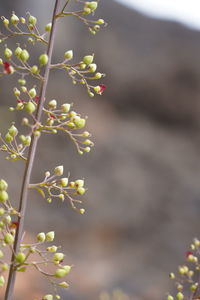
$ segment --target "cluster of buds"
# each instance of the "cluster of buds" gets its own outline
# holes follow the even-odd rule
[[[200,265],[199,261],[200,251],[200,242],[196,237],[190,247],[192,249],[186,253],[186,258],[187,264],[182,265],[178,267],[177,275],[176,276],[173,272],[169,274],[170,279],[175,280],[175,284],[177,291],[175,297],[169,294],[167,297],[167,300],[172,300],[177,299],[175,300],[192,299],[199,299],[200,295],[200,283],[198,278],[200,277]]]
[[[8,252],[9,250],[7,249],[12,249],[12,248],[14,241],[15,232],[17,224],[17,222],[16,222],[11,219],[14,217],[18,217],[19,215],[18,213],[11,205],[7,191],[8,186],[7,182],[3,179],[1,179],[0,182],[0,287],[4,287],[5,279],[3,273],[9,269],[9,264],[5,261],[4,260],[4,254]]]
[[[84,208],[78,208],[76,207],[76,203],[80,204],[83,202],[82,201],[78,199],[74,199],[74,196],[81,196],[85,194],[86,190],[84,186],[84,181],[83,179],[79,179],[74,181],[69,181],[69,176],[67,177],[60,177],[63,176],[64,170],[63,165],[55,167],[53,174],[51,174],[48,170],[45,174],[45,177],[43,181],[39,183],[32,184],[31,183],[29,187],[33,189],[36,189],[43,197],[47,199],[47,202],[51,203],[53,198],[61,199],[62,203],[63,202],[67,199],[74,210],[79,212],[80,214],[84,214],[85,210]]]

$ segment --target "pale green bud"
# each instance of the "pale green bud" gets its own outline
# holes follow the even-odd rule
[[[5,190],[1,190],[0,193],[0,202],[5,203],[8,199],[9,198],[8,194]]]
[[[64,58],[68,60],[71,60],[73,57],[73,51],[71,50],[67,51],[64,53]]]
[[[48,242],[52,242],[53,241],[55,236],[55,232],[53,231],[49,232],[46,234],[46,241]]]
[[[0,210],[0,216],[3,216],[5,212],[4,208],[1,207]]]
[[[6,59],[10,59],[12,57],[12,53],[13,54],[11,49],[7,48],[5,48],[4,53],[4,57],[5,55]]]
[[[80,180],[76,180],[75,183],[75,187],[78,188],[85,186],[84,185],[84,180],[78,179]]]
[[[54,170],[54,174],[57,176],[62,176],[63,174],[64,169],[63,166],[57,166]]]
[[[50,32],[52,27],[52,23],[48,23],[45,27],[45,31],[48,32]]]
[[[40,242],[44,242],[46,238],[46,236],[44,232],[42,232],[37,235],[37,240]]]
[[[5,283],[4,275],[3,277],[1,274],[0,279],[0,287],[3,287]]]
[[[96,79],[101,79],[102,78],[102,74],[98,72],[97,72],[94,77]]]
[[[174,300],[174,297],[170,295],[168,295],[167,300]]]
[[[14,238],[12,234],[8,233],[6,233],[4,237],[4,242],[9,245],[13,244],[14,240]]]
[[[39,58],[39,61],[40,65],[46,65],[48,62],[48,55],[46,54],[41,54]]]
[[[179,291],[176,295],[176,299],[179,300],[183,300],[184,299],[184,295],[180,292]]]
[[[8,131],[11,136],[14,137],[18,134],[18,130],[13,124],[9,129]]]
[[[91,2],[86,2],[87,7],[91,9],[93,11],[97,9],[98,3],[99,2],[93,1]]]
[[[90,14],[92,11],[90,8],[86,7],[84,9],[84,14]]]
[[[54,109],[56,109],[57,105],[57,101],[56,100],[52,100],[48,102],[48,104],[49,108]]]
[[[79,119],[77,119],[73,120],[74,123],[77,128],[80,129],[84,127],[86,122],[86,120],[81,118]]]
[[[22,92],[26,93],[27,92],[27,88],[24,86],[21,87]]]
[[[64,103],[61,107],[62,112],[67,113],[68,113],[71,107],[71,105],[67,103]]]
[[[12,220],[10,215],[6,216],[4,219],[3,217],[3,222],[6,224],[10,224]]]
[[[26,255],[24,253],[20,252],[15,256],[17,257],[15,257],[17,262],[21,264],[25,261],[26,257]]]
[[[0,182],[0,190],[2,191],[3,190],[7,190],[8,186],[7,182],[3,179],[1,179]]]
[[[31,67],[31,73],[34,74],[38,74],[38,67],[39,66],[35,65]]]
[[[87,55],[89,56],[85,56],[83,59],[83,61],[86,65],[90,65],[93,61],[94,57],[93,55]]]
[[[2,266],[2,270],[3,272],[8,270],[9,269],[9,265],[6,263],[5,262]]]
[[[46,295],[41,299],[44,300],[53,300],[53,295],[49,294],[47,295]]]
[[[47,250],[49,252],[56,252],[58,248],[57,246],[50,246],[52,247],[48,247]]]
[[[5,140],[9,143],[13,141],[13,137],[8,133],[5,135]]]
[[[94,97],[94,93],[90,92],[88,93],[90,97]]]
[[[83,208],[82,208],[79,210],[80,214],[84,214],[85,213],[85,209]]]
[[[67,265],[62,268],[57,269],[54,275],[55,277],[60,278],[64,277],[65,276],[70,272],[71,268],[72,267]]]
[[[90,147],[86,147],[85,149],[84,147],[84,152],[88,153],[92,150],[91,149]]]
[[[26,62],[29,58],[30,56],[27,50],[25,49],[23,50],[22,51],[19,57],[20,58],[22,62]]]
[[[27,118],[23,118],[22,121],[22,125],[28,125],[29,124],[29,120]]]
[[[14,95],[17,97],[21,96],[20,95],[20,91],[16,88],[14,88]]]
[[[86,190],[84,189],[86,188],[80,187],[78,188],[77,189],[77,194],[82,195],[84,194]]]
[[[62,253],[55,253],[53,257],[54,262],[55,261],[59,261],[58,262],[63,260],[65,255]]]
[[[84,131],[82,135],[84,137],[89,137],[90,135],[90,133],[86,131]]]
[[[3,22],[4,26],[7,27],[8,27],[9,23],[9,20],[5,18],[4,17]]]
[[[28,92],[30,97],[33,98],[35,97],[37,93],[36,94],[36,90],[37,89],[33,88],[28,91],[30,92]]]
[[[169,276],[170,279],[175,279],[175,274],[174,273],[170,273]]]
[[[60,287],[64,288],[68,288],[69,286],[70,285],[66,282],[62,282],[58,284]]]
[[[89,67],[88,71],[92,73],[94,73],[96,71],[97,67],[98,66],[94,63],[92,64],[90,64]]]
[[[12,14],[11,18],[11,22],[13,25],[17,25],[19,22],[19,18],[14,14]]]
[[[192,284],[190,287],[190,289],[193,293],[194,292],[196,291],[198,287],[198,283],[194,283],[196,284]]]
[[[26,21],[24,17],[20,17],[20,21],[23,25],[24,23],[25,25]]]
[[[96,22],[96,24],[102,25],[106,22],[102,19],[98,19]]]
[[[37,23],[37,19],[33,16],[29,16],[29,20],[28,18],[29,24],[34,25]]]
[[[26,146],[30,146],[31,142],[31,136],[26,136],[23,142],[24,145]]]
[[[85,69],[87,65],[84,63],[80,63],[79,66],[81,70]]]
[[[68,184],[68,178],[61,178],[59,182],[59,183],[62,187],[66,187]]]
[[[20,56],[22,52],[23,51],[21,47],[18,46],[15,50],[15,52],[14,52],[17,57],[21,57]]]
[[[93,142],[91,140],[87,139],[82,143],[85,145],[93,145]]]
[[[25,107],[27,113],[32,114],[36,109],[35,105],[31,102],[28,102]]]

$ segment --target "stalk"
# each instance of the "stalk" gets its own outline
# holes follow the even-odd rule
[[[20,215],[18,218],[18,227],[17,227],[13,249],[14,249],[11,262],[12,262],[10,267],[8,281],[5,294],[5,300],[12,300],[15,282],[16,276],[16,272],[13,267],[13,263],[15,259],[15,254],[18,252],[22,237],[24,225],[24,219],[26,212],[28,192],[28,188],[30,183],[30,179],[33,167],[37,146],[38,141],[38,137],[37,137],[32,134],[32,139],[28,154],[26,165],[23,178],[20,197],[19,210]],[[39,96],[40,100],[37,107],[36,116],[36,123],[40,121],[44,104],[47,87],[49,76],[53,49],[55,38],[56,26],[57,20],[56,16],[58,13],[61,0],[55,0],[55,4],[52,19],[52,29],[50,34],[47,52],[48,58],[48,62],[45,68],[44,79],[41,85]]]

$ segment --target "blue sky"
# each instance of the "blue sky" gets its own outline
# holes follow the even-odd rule
[[[200,0],[116,0],[122,3],[134,8],[146,14],[151,15],[155,17],[178,21],[186,25],[200,30]]]

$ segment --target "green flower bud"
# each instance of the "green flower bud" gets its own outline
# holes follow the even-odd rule
[[[53,257],[54,262],[55,261],[59,261],[58,262],[63,260],[65,255],[62,253],[55,253]]]
[[[93,146],[93,142],[91,140],[87,139],[82,143],[85,145],[89,145]]]
[[[22,62],[26,62],[29,58],[30,56],[27,50],[25,49],[23,50],[22,51],[20,55],[20,58]]]
[[[90,8],[86,7],[84,9],[84,14],[86,14],[86,15],[91,13],[92,11]]]
[[[48,242],[52,242],[53,241],[55,236],[55,232],[53,231],[49,232],[46,234],[46,241]]]
[[[170,279],[175,279],[175,274],[174,273],[170,273],[169,276]]]
[[[36,107],[35,106],[32,102],[28,102],[25,107],[27,113],[31,114],[35,111]]]
[[[65,276],[70,272],[71,268],[71,266],[67,266],[69,265],[65,266],[62,268],[57,269],[54,275],[56,278],[61,278]]]
[[[38,242],[44,242],[46,238],[46,236],[44,232],[42,232],[38,234],[37,237]]]
[[[81,118],[79,119],[77,119],[73,120],[74,124],[75,124],[76,128],[80,129],[84,127],[86,122],[86,120]]]
[[[85,63],[81,63],[80,62],[79,67],[81,70],[85,69],[87,65]]]
[[[40,131],[36,130],[34,132],[34,136],[36,137],[40,137],[41,134]]]
[[[56,109],[57,105],[57,101],[56,100],[52,100],[48,102],[48,104],[49,108],[54,109]]]
[[[90,64],[89,67],[88,71],[92,73],[94,73],[96,71],[97,67],[97,65],[93,63],[94,64]]]
[[[74,183],[73,181],[69,183],[69,187],[71,188],[75,188],[75,181]]]
[[[12,53],[11,49],[7,48],[5,48],[4,53],[4,57],[5,55],[6,59],[10,59],[11,58],[13,53]]]
[[[64,288],[68,288],[69,286],[70,285],[66,282],[62,282],[58,284],[60,287]]]
[[[57,166],[54,170],[54,174],[57,176],[62,176],[63,174],[64,169],[63,166]]]
[[[24,86],[21,87],[22,92],[26,93],[27,92],[27,88]]]
[[[170,295],[168,295],[167,300],[174,300],[174,297]]]
[[[84,180],[78,179],[80,180],[76,180],[75,183],[75,187],[78,188],[85,186],[84,185]]]
[[[1,268],[2,268],[2,270],[3,272],[8,270],[9,269],[9,265],[6,263],[4,263]]]
[[[85,56],[83,59],[84,64],[89,65],[93,62],[94,56],[92,55],[87,55],[89,56]]]
[[[25,25],[26,21],[24,17],[20,17],[20,21],[23,25],[24,23]]]
[[[17,57],[21,57],[20,56],[22,52],[23,51],[21,47],[18,46],[15,50],[15,52],[14,52]]]
[[[8,199],[9,198],[8,194],[5,190],[1,190],[0,193],[0,202],[5,203]]]
[[[90,92],[89,91],[89,96],[92,97],[94,97],[94,93]]]
[[[90,147],[86,147],[85,149],[84,147],[84,152],[85,152],[89,153],[91,150],[91,148]]]
[[[59,182],[59,185],[63,186],[61,187],[66,187],[68,184],[68,178],[61,178]]]
[[[93,11],[97,9],[98,3],[99,2],[93,1],[92,2],[88,2],[86,3],[87,7],[91,9]]]
[[[79,210],[80,214],[84,214],[85,213],[85,209],[83,208],[82,208]]]
[[[106,22],[102,19],[98,19],[96,22],[96,24],[102,25]]]
[[[11,22],[13,25],[17,25],[19,22],[19,18],[14,14],[12,14],[11,18]]]
[[[0,287],[3,287],[5,283],[5,280],[3,276],[1,274],[0,279]]]
[[[44,300],[53,300],[53,295],[49,294],[47,295],[46,295],[41,299]]]
[[[5,212],[4,208],[1,207],[0,210],[0,216],[3,216]]]
[[[50,246],[52,247],[48,247],[47,250],[49,252],[56,252],[58,248],[57,246]]]
[[[194,292],[196,291],[198,287],[198,283],[194,283],[196,284],[192,284],[190,287],[190,289],[193,293]]]
[[[37,19],[33,16],[29,16],[29,19],[28,20],[29,24],[34,25],[37,23]]]
[[[14,238],[12,234],[8,233],[6,233],[4,237],[4,242],[9,245],[13,244],[14,240]]]
[[[18,133],[18,129],[13,125],[9,128],[8,133],[13,137],[15,137]]]
[[[68,51],[64,53],[64,58],[68,60],[71,60],[73,57],[73,51],[71,50]]]
[[[1,259],[4,255],[3,251],[1,249],[0,251],[0,257]]]
[[[8,133],[5,135],[5,140],[9,143],[13,141],[13,137]]]
[[[28,93],[29,93],[29,95],[31,98],[35,98],[36,94],[37,96],[36,90],[37,89],[33,88],[31,89],[30,89]]]
[[[5,18],[4,17],[3,22],[4,26],[7,27],[8,27],[9,23],[9,20]]]
[[[176,295],[176,299],[179,300],[183,300],[184,299],[184,295],[180,292],[179,291]]]
[[[38,74],[38,67],[39,66],[35,65],[31,67],[31,73],[34,74]]]
[[[22,125],[26,125],[25,126],[29,124],[29,120],[27,118],[23,118],[22,121]]]
[[[23,142],[24,146],[30,146],[31,142],[31,136],[26,136]]]
[[[39,58],[39,61],[40,65],[46,65],[48,61],[48,55],[46,54],[41,54]]]
[[[90,137],[90,133],[86,131],[84,132],[83,132],[82,136],[85,137]]]
[[[86,188],[80,187],[77,189],[77,194],[82,195],[84,194],[86,190],[84,189]]]
[[[95,74],[94,78],[97,79],[98,79],[102,78],[102,74],[98,72],[98,73]]]
[[[45,31],[48,32],[50,32],[52,27],[52,23],[48,23],[45,27]]]
[[[71,105],[67,103],[64,103],[61,107],[62,112],[67,113],[70,111]]]
[[[21,96],[20,95],[20,91],[16,88],[14,88],[14,95],[17,97]]]
[[[24,253],[20,252],[15,256],[17,257],[15,257],[17,262],[21,264],[24,263],[25,259],[26,259],[26,255]]]
[[[1,179],[0,182],[0,191],[5,190],[7,190],[8,186],[7,182],[3,179]]]
[[[12,220],[10,215],[6,216],[4,219],[3,217],[3,222],[6,224],[10,224]]]

